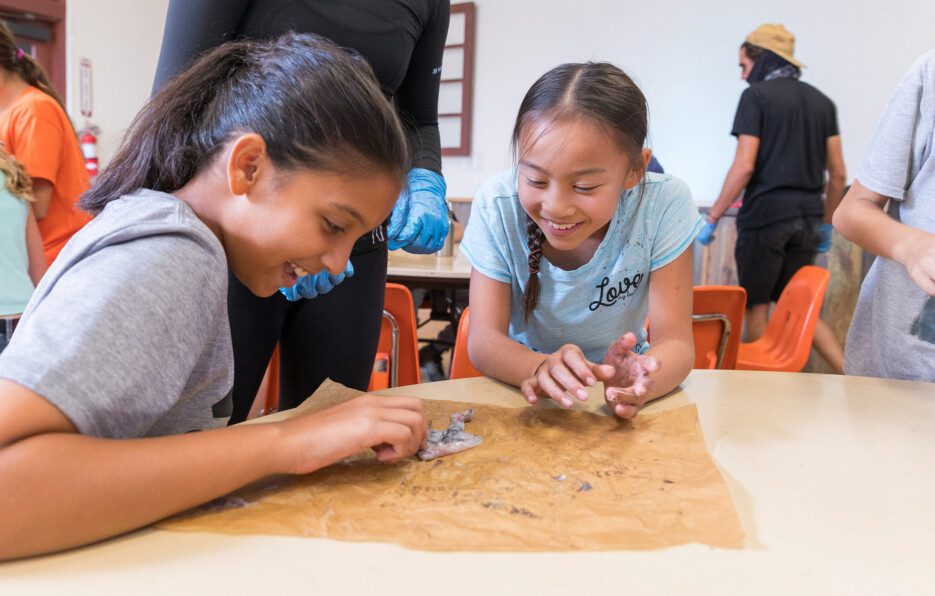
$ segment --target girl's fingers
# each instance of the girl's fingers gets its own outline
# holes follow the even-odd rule
[[[640,359],[641,361],[643,370],[646,374],[657,371],[660,365],[658,358],[651,356],[644,356]]]
[[[371,445],[386,443],[397,445],[405,443],[410,445],[413,449],[417,449],[424,439],[427,433],[427,422],[421,409],[421,400],[417,400],[419,408],[415,410],[404,407],[391,407],[385,401],[378,398],[371,403],[363,403],[363,415],[371,420],[371,426],[365,432]]]
[[[614,404],[636,404],[638,401],[638,396],[635,392],[633,387],[609,387],[605,392],[606,402]]]
[[[588,390],[582,384],[579,377],[569,369],[563,366],[557,366],[552,370],[548,372],[552,372],[552,377],[563,390],[563,395],[567,392],[572,394],[578,399],[584,402],[588,397]]]
[[[415,453],[423,441],[423,437],[414,432],[412,428],[406,425],[389,422],[383,422],[378,424],[372,439],[374,443],[371,448],[376,452],[380,461],[396,461]]]
[[[536,389],[537,383],[531,380],[522,381],[521,387],[520,385],[521,392],[528,403],[533,404],[538,401],[538,397]]]
[[[397,445],[403,443],[411,443],[415,446],[419,445],[427,434],[427,423],[424,417],[419,414],[397,410],[386,414],[380,422],[379,427],[381,434],[378,438],[385,442]]]
[[[631,388],[608,388],[605,394],[608,404],[617,416],[627,419],[632,419],[638,414],[641,404],[638,396],[628,390]]]
[[[564,389],[558,385],[554,379],[548,375],[542,375],[540,372],[539,381],[540,390],[548,396],[555,400],[565,407],[570,407],[574,404],[572,398],[566,394]]]
[[[599,365],[593,365],[592,371],[598,381],[605,381],[613,378],[616,373],[614,366],[606,364],[601,364]]]
[[[373,448],[377,456],[377,460],[385,463],[394,463],[412,455],[417,451],[410,451],[407,449],[401,449],[397,446],[385,443],[384,443]]]
[[[377,453],[391,459],[405,457],[415,453],[425,441],[428,426],[422,408],[422,402],[419,398],[407,397],[364,396],[359,403],[362,409],[357,410],[372,421],[366,433],[368,441]]]
[[[580,381],[589,386],[593,386],[596,382],[592,369],[594,365],[588,361],[580,350],[567,350],[562,353],[562,361],[568,369],[576,377],[575,382],[580,388]],[[586,399],[588,391],[584,391],[584,397],[579,397],[579,399]],[[566,383],[566,388],[571,389]]]
[[[636,417],[639,411],[639,407],[631,405],[617,404],[614,408],[614,413],[618,416],[625,419],[632,419]]]

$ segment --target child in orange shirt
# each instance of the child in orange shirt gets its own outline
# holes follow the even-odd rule
[[[48,263],[52,263],[66,242],[90,219],[75,207],[78,198],[89,186],[89,179],[75,131],[66,113],[62,102],[50,84],[42,68],[33,57],[23,52],[17,45],[9,29],[0,22],[0,139],[9,153],[22,163],[33,180],[32,194],[36,198],[33,206]]]

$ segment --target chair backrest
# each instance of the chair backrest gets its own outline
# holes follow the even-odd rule
[[[411,292],[406,286],[387,282],[386,288],[383,319],[378,347],[378,360],[383,361],[389,354],[388,371],[388,383],[390,387],[416,384],[420,384],[417,329],[414,304]],[[370,390],[377,390],[382,383],[377,377],[372,376]]]
[[[450,379],[458,379],[485,376],[474,367],[469,358],[467,350],[469,323],[469,307],[466,307],[463,311],[460,318],[455,341],[451,362]]]
[[[804,266],[795,273],[783,290],[770,318],[763,336],[755,342],[742,346],[737,368],[760,370],[776,370],[794,372],[802,370],[807,362],[810,352],[815,330],[830,276],[827,270],[814,266]],[[747,345],[755,348],[755,352],[751,350],[748,356]]]
[[[695,360],[693,368],[700,369],[734,369],[736,365],[746,302],[746,293],[743,288],[734,286],[695,286],[693,293],[693,321],[692,325]]]

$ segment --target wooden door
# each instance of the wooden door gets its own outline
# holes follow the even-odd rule
[[[66,0],[0,0],[0,17],[13,33],[20,48],[25,52],[33,56],[43,67],[55,89],[64,100],[66,95],[65,34],[65,22]]]

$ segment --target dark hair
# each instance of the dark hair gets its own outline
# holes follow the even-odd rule
[[[144,187],[170,193],[181,188],[218,157],[226,143],[241,134],[254,132],[265,140],[269,157],[275,166],[291,172],[302,169],[353,174],[376,172],[389,174],[403,182],[410,161],[406,136],[392,107],[383,95],[371,70],[363,59],[316,35],[288,33],[274,39],[233,41],[215,48],[161,88],[137,115],[113,158],[78,204],[87,211],[98,214],[108,202]]]
[[[511,147],[517,162],[521,133],[530,122],[546,120],[553,121],[584,119],[597,123],[630,159],[631,166],[645,170],[645,165],[640,156],[647,134],[647,103],[644,95],[628,75],[612,64],[589,62],[563,64],[545,73],[531,87],[522,101],[513,131]],[[526,320],[536,307],[540,289],[538,273],[544,233],[527,214],[527,243],[530,251],[528,264],[530,276],[523,295],[523,313]],[[642,196],[644,183],[640,182],[638,201]]]
[[[744,42],[741,47],[746,56],[753,61],[753,65],[747,75],[746,80],[747,84],[752,84],[766,80],[770,74],[779,69],[790,69],[795,75],[796,80],[801,74],[801,69],[787,60],[772,51],[762,47],[754,45],[748,42]]]
[[[67,110],[61,98],[51,84],[44,70],[34,57],[22,51],[16,42],[13,34],[2,20],[0,23],[0,65],[4,70],[18,74],[26,83],[39,89],[54,99],[67,115]]]
[[[764,52],[764,48],[755,45],[745,41],[742,45],[741,48],[749,59],[755,61],[759,57],[762,52]]]

